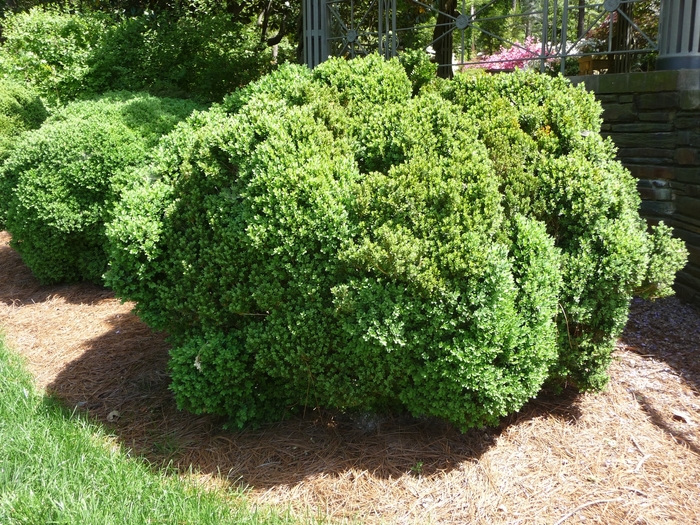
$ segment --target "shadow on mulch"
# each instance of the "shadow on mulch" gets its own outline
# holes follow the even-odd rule
[[[162,334],[154,333],[133,314],[124,314],[109,319],[113,330],[89,342],[85,353],[62,370],[48,389],[70,408],[78,407],[87,410],[91,416],[108,425],[123,445],[156,464],[169,463],[180,471],[192,469],[207,474],[222,474],[234,483],[265,489],[280,485],[291,485],[317,474],[338,474],[349,470],[366,471],[379,478],[397,477],[409,473],[419,473],[423,476],[449,471],[466,461],[477,460],[491,447],[502,430],[524,420],[544,416],[574,420],[579,417],[576,392],[566,392],[561,396],[541,396],[504,421],[500,428],[476,429],[462,434],[447,424],[433,420],[421,420],[406,416],[352,416],[310,409],[304,417],[296,417],[257,429],[232,432],[224,430],[221,419],[178,411],[168,385],[167,363],[168,346]]]
[[[647,301],[637,298],[632,301],[629,320],[619,342],[628,350],[655,361],[664,362],[693,390],[700,396],[700,309],[674,296],[654,301]],[[700,448],[695,444],[681,431],[668,422],[668,418],[651,397],[639,389],[634,389],[633,393],[636,399],[648,414],[653,423],[700,455]]]
[[[87,295],[93,302],[102,299],[112,298],[113,294],[109,289],[88,283],[55,285],[42,285],[23,262],[21,256],[9,246],[10,236],[7,232],[0,231],[0,304],[21,306],[23,304],[42,303],[53,297],[60,297],[71,303],[80,304]]]
[[[629,320],[620,340],[627,349],[646,357],[664,361],[681,377],[696,390],[700,393],[700,309],[674,296],[654,301],[647,301],[637,298],[632,301]]]
[[[354,469],[384,479],[410,474],[426,476],[450,471],[466,461],[476,461],[494,444],[499,434],[508,427],[533,418],[552,417],[573,421],[580,417],[577,392],[567,391],[559,396],[543,394],[509,417],[497,428],[475,429],[463,434],[441,421],[416,419],[409,416],[353,416],[311,409],[305,415],[257,429],[237,432],[226,431],[220,418],[195,415],[178,410],[168,384],[167,364],[169,347],[163,334],[154,332],[132,313],[121,313],[107,318],[110,330],[80,346],[86,349],[78,358],[68,363],[46,389],[70,410],[77,409],[107,426],[124,447],[158,465],[167,464],[180,471],[194,470],[201,473],[226,475],[232,483],[264,489],[295,484],[315,474],[340,474]],[[39,303],[58,297],[75,304],[94,304],[113,299],[112,291],[87,283],[59,286],[43,286],[34,278],[17,253],[8,246],[9,234],[0,231],[0,304],[13,305]]]

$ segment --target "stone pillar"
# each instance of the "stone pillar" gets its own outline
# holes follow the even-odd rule
[[[659,24],[659,32],[657,70],[700,69],[700,5],[697,1],[679,0],[662,0]]]

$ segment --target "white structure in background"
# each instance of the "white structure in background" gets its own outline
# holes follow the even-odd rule
[[[700,6],[696,1],[672,0],[662,0],[660,18],[657,69],[700,69]]]

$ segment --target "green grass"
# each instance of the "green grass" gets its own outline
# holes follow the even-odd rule
[[[296,522],[288,513],[278,513],[269,509],[253,509],[242,493],[232,490],[208,491],[195,487],[193,483],[154,469],[138,458],[130,458],[102,428],[80,416],[72,414],[57,402],[37,392],[19,357],[7,348],[0,335],[0,521],[3,525],[88,524],[279,524]]]

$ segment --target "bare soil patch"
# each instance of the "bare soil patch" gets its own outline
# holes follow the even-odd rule
[[[318,513],[337,521],[353,520],[363,523],[433,523],[536,524],[589,523],[700,524],[700,311],[674,298],[653,302],[633,301],[629,324],[619,343],[608,389],[599,395],[568,392],[556,397],[544,393],[496,428],[478,429],[462,435],[443,423],[406,417],[351,417],[309,409],[306,416],[255,430],[236,432],[223,431],[220,420],[178,411],[168,387],[168,346],[163,335],[152,331],[130,312],[132,304],[121,304],[109,290],[86,284],[47,287],[39,284],[8,245],[9,235],[0,232],[0,324],[10,345],[24,355],[39,385],[69,406],[85,412],[108,427],[123,446],[157,464],[168,462],[185,474],[191,468],[202,482],[239,484],[250,487],[250,497],[257,502],[288,504],[302,515]]]

